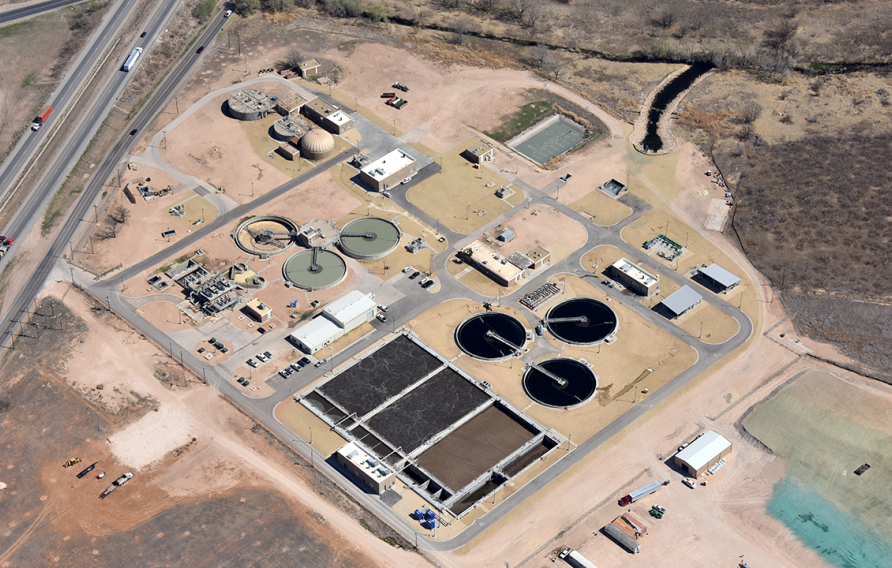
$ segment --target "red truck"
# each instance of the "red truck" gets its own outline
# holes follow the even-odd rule
[[[48,106],[35,118],[31,128],[34,132],[35,131],[39,130],[40,126],[44,123],[50,114],[52,110],[52,106]]]

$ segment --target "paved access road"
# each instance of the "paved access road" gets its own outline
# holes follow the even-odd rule
[[[138,138],[129,134],[132,129],[141,130],[149,125],[196,68],[202,57],[193,50],[181,58],[159,86],[97,169],[96,173],[35,270],[30,276],[8,312],[10,316],[0,327],[0,345],[4,345],[27,310],[28,306],[47,277],[55,261],[65,253],[80,223],[90,217],[89,210],[104,187],[104,182],[112,177],[116,165],[121,162]],[[71,167],[79,157],[124,87],[128,78],[126,73],[119,70],[106,85],[59,156],[54,164],[6,232],[7,236],[25,234],[39,220],[45,205],[64,181]],[[156,37],[168,19],[162,15],[174,10],[180,0],[164,0],[165,9],[159,10],[152,20],[149,37]],[[208,25],[195,45],[211,45],[224,20],[222,10]],[[122,64],[131,50],[128,49],[121,59]]]

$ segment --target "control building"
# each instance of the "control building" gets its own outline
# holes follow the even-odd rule
[[[401,150],[396,149],[379,159],[364,167],[360,171],[360,179],[374,190],[379,192],[384,191],[398,184],[416,171],[416,160]]]
[[[336,461],[342,466],[356,479],[360,482],[361,486],[376,495],[380,495],[394,479],[394,473],[383,463],[358,447],[354,442],[350,442],[336,452]]]
[[[655,276],[637,266],[626,258],[622,258],[610,266],[610,273],[625,286],[637,293],[647,297],[659,292],[659,279]]]

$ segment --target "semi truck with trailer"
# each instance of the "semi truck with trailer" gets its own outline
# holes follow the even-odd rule
[[[129,480],[133,478],[133,473],[126,473],[117,479],[101,494],[99,498],[103,499],[116,489],[121,486],[125,485]]]
[[[135,65],[142,52],[142,48],[137,46],[131,53],[128,57],[124,64],[122,68],[125,72],[129,72]]]
[[[38,131],[43,123],[44,123],[51,113],[52,111],[52,106],[46,106],[41,112],[34,120],[30,128],[34,131]]]
[[[570,549],[572,548],[566,547],[559,555],[559,557],[565,560],[569,564],[575,568],[597,568],[596,566],[577,551]]]
[[[630,493],[620,499],[619,504],[623,506],[633,503],[646,496],[653,494],[662,487],[663,483],[659,481],[655,481],[645,486]]]

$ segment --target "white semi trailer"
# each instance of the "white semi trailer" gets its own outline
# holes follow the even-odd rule
[[[129,72],[135,65],[138,59],[142,52],[142,48],[137,46],[132,52],[127,59],[122,67],[125,72]]]
[[[569,564],[575,568],[597,568],[596,566],[577,551],[573,550],[568,547],[563,550],[560,554],[559,557],[565,560]]]

